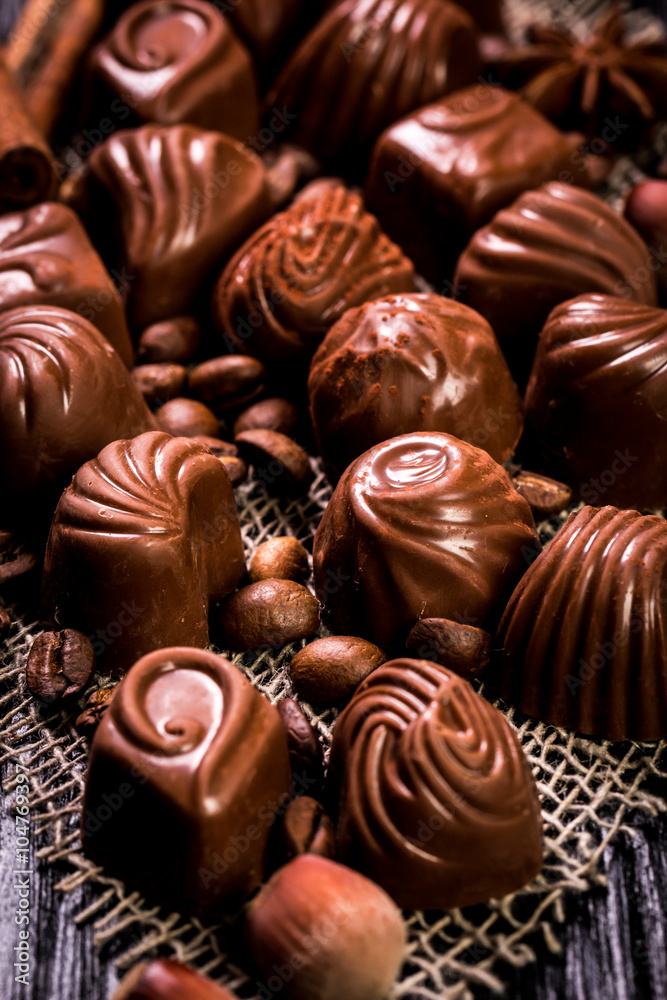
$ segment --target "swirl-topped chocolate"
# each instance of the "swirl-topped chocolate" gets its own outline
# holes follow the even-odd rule
[[[214,293],[214,313],[228,345],[268,361],[283,361],[312,354],[328,330],[348,308],[387,294],[416,290],[413,265],[383,233],[376,219],[365,211],[362,199],[341,185],[321,183],[305,191],[289,209],[275,216],[243,245],[221,275]]]
[[[610,507],[585,507],[571,517],[527,571],[508,604],[497,635],[496,647],[500,650],[497,681],[502,697],[525,713],[557,726],[613,740],[657,740],[667,737],[667,522],[661,517]]]
[[[583,500],[594,504],[600,500],[625,507],[662,508],[667,502],[667,311],[650,306],[605,295],[584,295],[555,308],[541,334],[526,397],[528,429],[526,448],[535,464],[569,483]]]
[[[316,592],[325,606],[327,623],[337,634],[362,635],[388,651],[401,649],[408,632],[420,618],[447,618],[486,628],[499,619],[509,594],[539,547],[530,507],[512,486],[506,472],[485,452],[444,433],[423,432],[402,435],[373,447],[353,463],[342,476],[318,528],[313,551]]]
[[[362,683],[335,726],[330,765],[330,781],[341,796],[337,838],[341,859],[381,885],[402,908],[439,909],[473,905],[518,889],[538,873],[542,864],[541,820],[536,785],[517,739],[498,710],[477,694],[467,682],[440,665],[422,660],[398,659],[380,666]]]
[[[340,158],[345,153],[366,151],[384,127],[419,106],[474,82],[480,70],[476,28],[471,18],[459,7],[444,0],[343,0],[322,17],[289,60],[266,102],[272,107],[286,108],[293,117],[289,135],[317,155],[326,159]]]
[[[94,150],[89,159],[93,180],[93,193],[106,200],[105,211],[100,200],[90,222],[99,245],[105,246],[106,254],[130,275],[125,287],[130,323],[139,330],[155,322],[191,312],[199,293],[213,272],[255,227],[270,214],[271,204],[265,170],[257,156],[227,136],[186,125],[168,127],[147,125],[140,128],[117,132]],[[109,240],[109,230],[116,240]]]
[[[288,802],[291,776],[285,731],[278,712],[229,661],[214,653],[182,647],[160,649],[141,658],[120,685],[94,736],[87,773],[83,818],[83,843],[86,854],[108,870],[161,902],[193,913],[236,908],[265,876],[268,839],[276,812]]]
[[[312,360],[308,384],[311,413],[319,450],[326,462],[338,475],[360,454],[381,441],[412,431],[444,431],[485,449],[499,463],[508,458],[521,433],[522,421],[520,398],[492,330],[481,316],[455,301],[433,294],[391,295],[348,311],[330,330]]]
[[[115,441],[80,468],[59,502],[50,533],[44,569],[43,600],[47,612],[60,627],[73,627],[90,636],[105,672],[126,671],[139,656],[168,644],[204,646],[208,643],[208,603],[220,600],[236,586],[246,567],[232,487],[224,467],[207,448],[188,439],[154,431],[129,440]]]
[[[216,6],[201,0],[142,0],[133,5],[121,16],[108,37],[97,46],[91,58],[93,81],[99,103],[114,98],[125,103],[138,123],[152,122],[168,125],[187,123],[222,132],[241,140],[257,132],[259,121],[257,86],[250,56]]]
[[[0,495],[0,509],[10,522],[35,516],[50,519],[62,489],[79,467],[115,438],[140,434],[157,426],[123,362],[99,330],[82,317],[62,308],[34,305],[0,312],[0,467],[3,485]]]

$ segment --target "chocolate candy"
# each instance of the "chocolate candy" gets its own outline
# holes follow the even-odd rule
[[[229,479],[218,459],[201,445],[156,431],[129,440],[116,440],[80,469],[58,503],[47,546],[42,593],[45,610],[62,627],[74,627],[90,636],[98,656],[100,669],[109,673],[128,669],[139,656],[163,646],[178,644],[204,647],[208,642],[208,602],[218,601],[237,586],[245,568],[238,518]]]
[[[265,79],[269,77],[277,62],[295,40],[303,35],[315,19],[321,15],[329,4],[328,0],[244,0],[240,2],[225,5],[225,12],[234,27],[255,57],[258,71]]]
[[[374,217],[365,212],[362,199],[339,184],[322,182],[309,189],[286,211],[275,216],[240,249],[222,274],[215,289],[213,311],[229,347],[274,363],[308,356],[346,309],[389,293],[415,291],[414,267],[397,246],[385,236]]]
[[[129,107],[136,122],[154,122],[166,125],[187,123],[222,132],[241,140],[257,132],[259,121],[257,87],[251,57],[218,9],[212,4],[197,0],[144,0],[133,5],[121,16],[108,37],[97,46],[91,57],[93,85],[97,90],[97,104],[108,107],[114,100]]]
[[[551,310],[561,303],[580,294],[596,292],[619,296],[649,305],[657,304],[655,275],[650,268],[653,260],[645,243],[621,216],[594,194],[562,183],[552,182],[535,191],[525,192],[508,208],[499,212],[488,225],[475,234],[459,260],[455,280],[455,295],[489,320],[513,369],[524,378],[530,368],[538,334]]]
[[[363,683],[335,725],[329,779],[341,796],[337,835],[340,858],[380,884],[402,908],[440,909],[470,905],[501,897],[521,887],[539,872],[542,864],[541,819],[536,785],[517,739],[499,711],[474,692],[468,683],[443,667],[425,660],[397,659],[377,668]]]
[[[24,211],[5,214],[0,217],[0,309],[36,305],[50,305],[69,309],[91,321],[104,335],[129,368],[133,362],[133,352],[119,294],[75,213],[66,206],[47,201]]]
[[[496,681],[504,699],[526,713],[551,724],[612,740],[655,740],[667,737],[667,669],[665,581],[667,570],[667,522],[662,518],[607,506],[599,509],[588,506],[573,514],[529,569],[510,600],[494,644],[500,652]]]
[[[667,180],[645,180],[634,186],[629,193],[625,207],[625,215],[629,222],[634,226],[650,247],[649,251],[651,258],[648,265],[655,273],[662,291],[667,293],[667,266],[663,248],[667,237]]]
[[[563,135],[544,117],[515,95],[501,88],[479,83],[419,110],[392,126],[379,139],[374,150],[367,186],[367,202],[388,233],[415,262],[420,273],[442,288],[460,251],[474,231],[489,220],[496,211],[511,202],[520,193],[571,169],[575,140]]]
[[[539,466],[565,480],[582,500],[593,504],[601,502],[627,507],[660,508],[667,504],[667,427],[663,418],[667,401],[667,311],[604,295],[585,295],[559,306],[551,313],[540,339],[526,397],[528,429],[525,449]]]
[[[68,310],[36,305],[0,312],[0,470],[3,486],[0,492],[0,512],[9,522],[36,517],[51,517],[61,491],[82,463],[93,457],[102,447],[120,437],[137,435],[158,426],[117,353],[91,323]]]
[[[292,117],[289,135],[322,159],[344,158],[348,172],[351,164],[345,153],[359,157],[387,125],[421,105],[474,82],[480,70],[476,28],[470,17],[459,7],[444,0],[343,0],[322,17],[288,62],[267,100],[270,107],[286,108]]]
[[[421,432],[403,435],[375,446],[354,462],[343,475],[323,516],[314,541],[313,560],[316,591],[325,605],[325,622],[334,633],[366,637],[388,652],[401,648],[408,633],[420,617],[448,618],[484,628],[496,623],[515,584],[540,548],[529,506],[512,487],[505,471],[485,452],[446,434]]]
[[[265,876],[268,837],[276,814],[289,801],[290,771],[286,735],[278,712],[229,661],[211,652],[180,647],[159,649],[139,660],[121,683],[94,736],[88,767],[82,824],[84,852],[132,887],[140,887],[150,898],[187,912],[217,913],[237,907]]]
[[[336,475],[360,454],[381,441],[411,431],[444,431],[487,450],[500,463],[507,459],[521,435],[522,419],[520,398],[492,330],[481,317],[463,305],[435,294],[393,295],[348,311],[330,330],[312,360],[308,385],[312,420],[320,452]]]
[[[148,125],[138,129],[117,132],[94,150],[89,159],[94,191],[101,200],[106,195],[106,210],[100,199],[95,216],[90,221],[98,246],[102,246],[106,256],[132,276],[125,290],[131,325],[139,331],[152,323],[188,312],[211,273],[271,211],[264,167],[257,156],[227,136],[186,125],[167,127]],[[115,242],[109,239],[109,231],[115,235]]]

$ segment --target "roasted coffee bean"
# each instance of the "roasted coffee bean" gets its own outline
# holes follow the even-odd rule
[[[108,688],[98,689],[90,694],[83,710],[76,720],[75,725],[76,729],[86,735],[92,737],[98,725],[109,706],[115,693],[116,687],[110,687]]]
[[[512,481],[515,488],[527,501],[537,519],[544,519],[559,513],[567,508],[572,499],[572,491],[567,485],[542,475],[522,470],[512,476]]]
[[[110,1000],[236,1000],[235,996],[226,989],[204,975],[173,959],[157,959],[135,966],[122,981]]]
[[[246,462],[238,456],[223,456],[219,459],[226,469],[230,478],[231,483],[234,488],[246,480],[248,475],[248,468]]]
[[[294,794],[308,792],[312,795],[320,791],[323,783],[324,767],[322,746],[313,727],[306,718],[296,701],[286,698],[276,704],[286,730],[293,780]]]
[[[72,629],[67,629],[60,631],[46,632],[36,638],[30,650],[26,670],[27,686],[31,693],[44,702],[51,703],[78,695],[89,682],[95,668],[95,656],[92,645],[86,636]]]
[[[228,409],[245,404],[254,399],[263,391],[266,374],[265,366],[257,358],[241,355],[226,355],[209,360],[195,367],[190,373],[188,381],[188,390],[194,397],[207,404],[218,413]]]
[[[193,357],[199,347],[201,331],[198,323],[192,316],[182,316],[153,324],[144,330],[139,339],[137,357],[138,363],[186,363]]]
[[[9,634],[11,628],[12,620],[10,614],[4,607],[0,606],[0,642],[5,640]]]
[[[178,397],[182,392],[187,376],[187,369],[181,365],[170,363],[140,365],[131,371],[133,381],[146,400],[149,405],[157,405]]]
[[[306,853],[311,853],[323,857],[335,859],[336,855],[335,829],[333,823],[321,804],[310,796],[303,795],[292,800],[284,814],[282,821],[283,856],[285,861]]]
[[[255,403],[247,409],[236,419],[233,430],[234,437],[248,430],[264,429],[276,431],[291,437],[297,426],[299,417],[298,409],[291,401],[277,397],[272,397]]]
[[[238,457],[238,450],[237,446],[229,442],[213,437],[209,437],[202,435],[195,435],[191,439],[205,446],[218,458],[229,457]]]
[[[24,577],[37,568],[38,558],[34,552],[29,551],[18,537],[7,531],[0,531],[0,587],[10,584]]]
[[[249,576],[251,581],[256,582],[265,579],[283,579],[303,582],[309,575],[308,554],[306,550],[296,538],[289,536],[282,536],[270,539],[260,544],[252,557],[249,566]]]
[[[256,429],[242,432],[234,438],[242,455],[254,468],[256,478],[265,485],[269,493],[289,497],[298,497],[306,494],[314,478],[306,452],[295,442],[285,435],[275,431],[264,429]]]
[[[409,633],[406,643],[408,653],[416,658],[431,660],[444,666],[466,679],[470,680],[479,675],[489,663],[491,648],[491,636],[484,630],[446,619],[431,618],[418,621]]]
[[[213,412],[201,402],[181,397],[177,397],[166,403],[156,411],[155,415],[162,430],[174,436],[181,436],[188,437],[201,436],[216,437],[219,433],[219,421]]]
[[[269,579],[250,584],[227,598],[222,606],[221,624],[230,648],[237,651],[266,647],[278,647],[312,635],[319,626],[319,605],[317,600],[303,585],[287,580]]]
[[[306,700],[325,705],[336,705],[350,698],[361,681],[387,660],[386,654],[375,645],[361,638],[345,636],[333,636],[315,640],[297,653],[288,667],[293,687],[297,694]]]

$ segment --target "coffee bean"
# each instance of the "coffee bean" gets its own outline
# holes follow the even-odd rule
[[[88,683],[93,673],[95,664],[95,655],[91,644],[86,636],[72,629],[66,629],[61,631],[46,632],[36,638],[29,652],[26,670],[27,686],[31,693],[44,702],[51,703],[78,695]]]
[[[480,674],[489,663],[491,648],[491,637],[485,630],[445,619],[431,618],[418,621],[409,634],[406,643],[408,653],[421,659],[431,660],[444,666],[468,680],[472,679]]]
[[[187,375],[187,369],[181,365],[170,363],[140,365],[132,370],[131,375],[135,384],[149,405],[160,404],[177,397],[182,393]]]
[[[566,509],[572,499],[572,490],[566,485],[560,482],[538,474],[522,470],[512,476],[512,481],[515,488],[528,502],[536,518],[543,519],[550,517]]]
[[[218,458],[229,457],[238,457],[238,447],[232,443],[213,437],[201,435],[192,436],[192,441],[199,443],[206,447]]]
[[[108,688],[98,689],[90,694],[83,710],[76,720],[75,726],[78,731],[91,738],[98,725],[109,706],[116,690],[115,686]]]
[[[156,323],[145,329],[139,337],[137,359],[139,363],[184,363],[190,360],[197,351],[200,340],[200,325],[192,316],[182,316]]]
[[[297,653],[289,665],[289,671],[294,689],[305,700],[320,704],[335,705],[349,699],[357,687],[370,673],[387,660],[386,654],[375,645],[361,638],[345,636],[333,636],[315,640]]]
[[[233,650],[241,651],[261,647],[278,647],[312,635],[319,626],[319,605],[317,599],[301,584],[285,580],[269,579],[250,584],[227,598],[222,607],[220,621],[229,645]]]
[[[249,566],[249,576],[251,581],[256,582],[265,579],[283,579],[303,582],[309,575],[308,553],[304,547],[294,538],[290,536],[282,536],[270,539],[260,544],[252,557]]]
[[[178,397],[166,403],[156,411],[155,415],[162,430],[174,436],[183,436],[187,437],[202,436],[216,437],[219,433],[219,421],[213,412],[201,402],[181,397]]]
[[[296,701],[286,698],[277,703],[277,707],[286,730],[289,754],[293,778],[293,788],[296,795],[308,791],[311,795],[319,792],[323,784],[324,766],[322,746],[313,727],[306,718]]]
[[[288,861],[297,856],[308,853],[316,854],[320,856],[335,859],[336,853],[335,827],[320,802],[306,795],[295,798],[288,806],[282,820],[282,837],[283,861]]]
[[[25,543],[19,538],[10,532],[6,531],[0,531],[0,587],[11,584],[35,570],[38,564],[38,558],[35,553],[26,548]]]
[[[236,487],[247,480],[248,472],[247,465],[243,459],[237,456],[220,456],[221,465],[223,464],[229,475],[232,486]]]
[[[262,400],[255,403],[247,409],[236,419],[233,430],[234,437],[248,430],[263,429],[273,430],[288,436],[292,435],[298,424],[299,414],[297,407],[291,401],[277,397]]]
[[[10,614],[4,607],[0,606],[0,642],[3,642],[7,637],[11,629],[12,620]]]
[[[275,431],[264,429],[256,429],[242,432],[234,438],[243,457],[254,467],[255,475],[266,487],[270,493],[294,498],[306,494],[314,478],[306,452],[297,444],[285,435]]]
[[[218,413],[231,408],[245,404],[263,392],[266,370],[262,362],[253,357],[241,355],[226,355],[209,360],[194,368],[190,373],[188,381],[188,390],[194,397],[207,404]]]

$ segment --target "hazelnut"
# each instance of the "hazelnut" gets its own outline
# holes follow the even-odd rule
[[[236,1000],[232,994],[209,978],[179,962],[167,959],[159,959],[137,965],[123,980],[111,1000]]]

